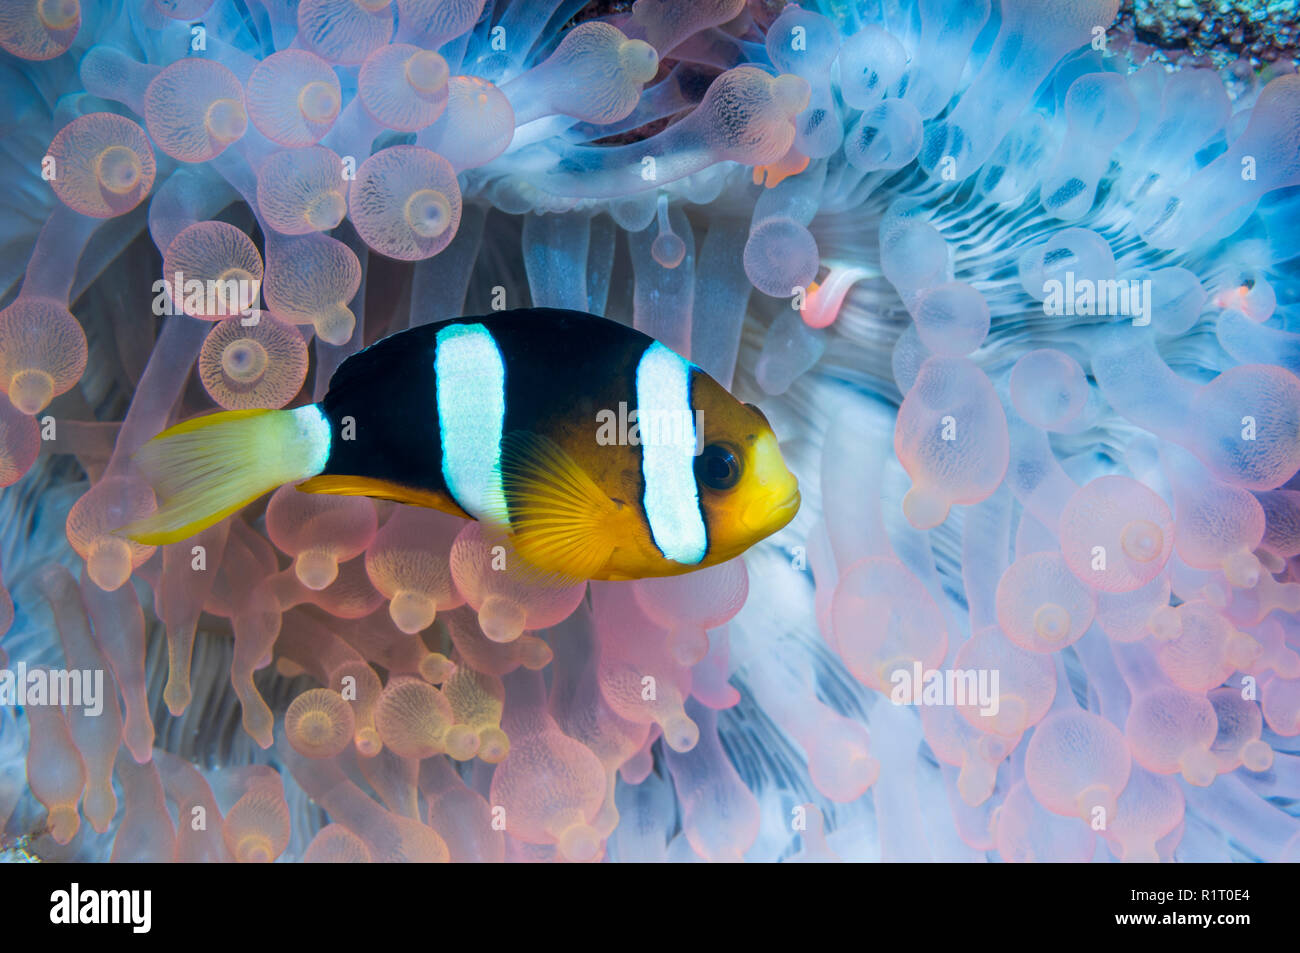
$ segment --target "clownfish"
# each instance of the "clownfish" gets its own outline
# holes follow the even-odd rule
[[[160,500],[158,511],[118,531],[142,544],[161,545],[188,538],[284,483],[306,492],[366,496],[428,507],[500,527],[521,557],[539,571],[569,580],[615,580],[679,574],[726,561],[788,524],[801,505],[797,481],[786,467],[773,430],[760,410],[733,397],[708,374],[658,341],[616,321],[576,311],[522,309],[438,322],[391,334],[349,357],[338,367],[321,402],[286,410],[238,410],[201,416],[173,426],[143,445],[133,457]]]

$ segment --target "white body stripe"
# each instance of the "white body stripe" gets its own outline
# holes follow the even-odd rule
[[[698,564],[707,553],[707,535],[701,512],[694,470],[696,437],[694,420],[690,404],[690,364],[657,341],[647,349],[638,363],[636,374],[636,392],[638,416],[656,414],[689,422],[683,440],[642,443],[642,470],[645,486],[643,505],[655,544],[666,558],[685,565]]]
[[[320,404],[309,404],[288,411],[297,425],[297,439],[291,442],[296,447],[301,447],[303,452],[308,453],[309,461],[304,466],[304,472],[314,475],[321,473],[325,468],[329,457],[332,441],[331,426]]]
[[[455,324],[438,331],[435,355],[436,394],[442,449],[442,470],[445,483],[457,503],[468,513],[478,519],[499,520],[505,518],[506,511],[499,464],[505,414],[505,368],[500,351],[490,332],[482,324]]]

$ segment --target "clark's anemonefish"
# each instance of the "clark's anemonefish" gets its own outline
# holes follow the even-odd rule
[[[523,309],[433,323],[394,334],[349,357],[338,369],[322,402],[287,410],[241,410],[207,415],[175,425],[144,445],[134,457],[160,498],[159,510],[121,531],[143,544],[166,544],[189,537],[285,482],[307,492],[368,496],[420,505],[494,524],[504,530],[521,556],[538,569],[570,579],[624,579],[678,574],[728,560],[789,523],[800,505],[798,486],[761,411],[734,398],[704,371],[653,339],[613,320],[575,311]]]

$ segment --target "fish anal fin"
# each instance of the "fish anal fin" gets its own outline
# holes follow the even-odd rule
[[[301,492],[340,495],[359,495],[430,508],[468,519],[469,515],[447,495],[433,491],[414,488],[376,478],[345,475],[328,474],[316,476],[296,485]]]

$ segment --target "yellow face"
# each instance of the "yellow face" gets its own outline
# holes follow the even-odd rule
[[[701,413],[703,428],[703,448],[695,463],[696,483],[708,533],[709,550],[703,564],[712,565],[732,558],[788,524],[799,510],[800,498],[797,480],[786,467],[774,433],[758,408],[738,401],[706,375],[696,375],[692,402]]]
[[[797,481],[787,468],[770,425],[757,408],[740,402],[703,372],[692,374],[690,399],[698,440],[692,466],[694,494],[698,499],[707,546],[700,562],[678,561],[665,557],[654,537],[644,506],[626,506],[627,501],[643,502],[642,449],[632,445],[600,446],[600,452],[592,452],[589,432],[570,431],[559,438],[570,454],[584,460],[583,467],[602,495],[620,506],[610,518],[606,540],[611,550],[600,569],[586,574],[589,579],[620,580],[677,575],[730,560],[791,522],[801,503]],[[637,423],[644,427],[644,416]]]

